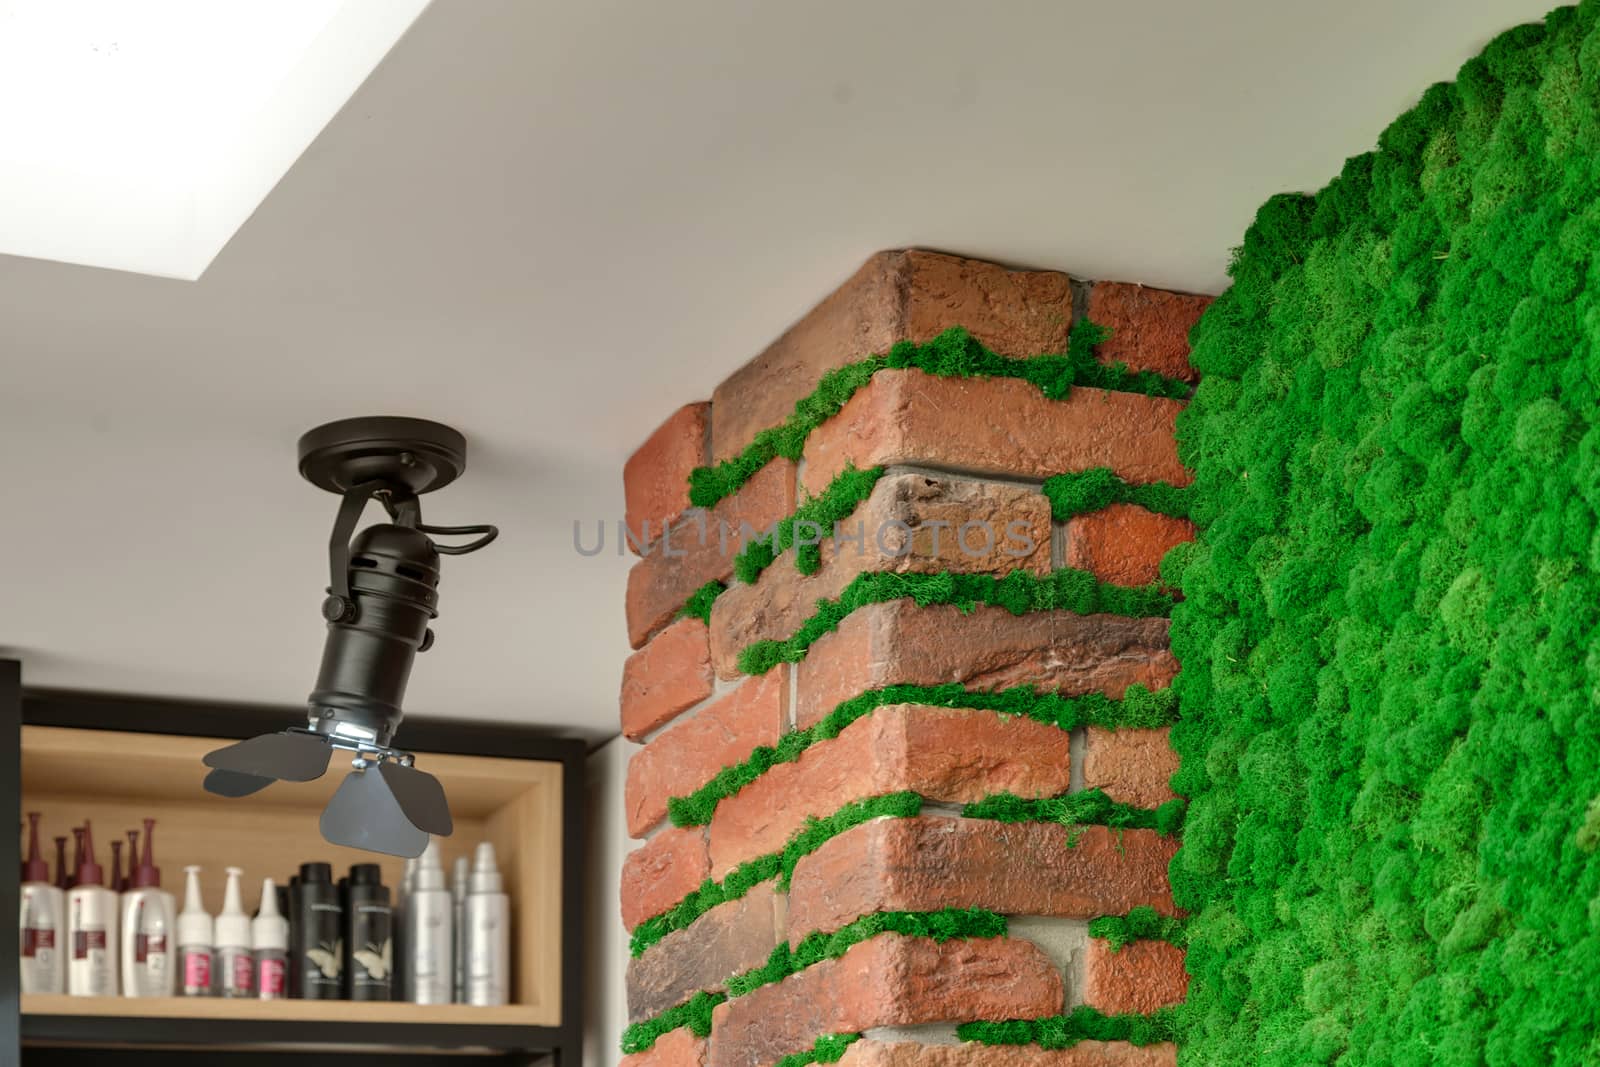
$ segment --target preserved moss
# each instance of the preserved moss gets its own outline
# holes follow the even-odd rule
[[[1263,206],[1230,265],[1232,284],[1195,327],[1192,359],[1204,378],[1179,424],[1181,454],[1196,476],[1189,507],[1200,539],[1168,567],[1185,595],[1171,615],[1181,715],[1171,734],[1183,763],[1173,787],[1192,800],[1172,874],[1178,903],[1192,910],[1181,1065],[1568,1065],[1600,1063],[1600,860],[1592,811],[1600,786],[1600,29],[1591,3],[1505,33],[1399,120],[1318,195],[1275,197]]]

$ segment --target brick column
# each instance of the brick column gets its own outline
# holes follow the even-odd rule
[[[627,517],[641,555],[629,578],[625,617],[634,652],[623,669],[621,730],[638,743],[625,786],[628,831],[644,843],[626,861],[620,905],[637,950],[628,967],[631,1067],[759,1067],[840,1061],[862,1067],[1173,1065],[1176,1051],[1162,1037],[1163,1011],[1184,997],[1182,936],[1166,876],[1182,811],[1166,784],[1177,763],[1165,739],[1173,704],[1161,695],[1176,671],[1162,610],[1075,612],[1062,603],[1141,604],[1110,589],[1157,582],[1160,556],[1191,534],[1184,518],[1145,510],[1142,486],[1188,483],[1172,438],[1188,368],[1186,334],[1206,300],[1129,285],[1074,283],[1067,278],[913,250],[880,254],[703,402],[673,412],[626,464]],[[738,457],[842,365],[961,326],[990,351],[1019,359],[1063,353],[1084,319],[1112,331],[1093,356],[1170,379],[1160,390],[1117,379],[1050,397],[1021,376],[966,377],[904,366],[881,368],[806,436],[798,458],[772,457],[707,511],[690,508],[689,470]],[[791,516],[852,468],[872,474],[808,563],[791,547],[766,564],[736,568],[740,537]],[[1047,479],[1105,467],[1123,491],[1102,508],[1065,515]],[[786,642],[752,677],[740,669],[757,642]],[[1048,1020],[1002,1032],[957,1026],[982,1020]]]

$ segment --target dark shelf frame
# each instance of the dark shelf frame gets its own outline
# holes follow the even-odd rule
[[[568,1067],[582,1067],[582,987],[585,742],[523,726],[407,718],[400,739],[408,750],[553,762],[562,764],[562,903],[561,1024],[557,1026],[262,1021],[21,1014],[17,967],[0,965],[0,1067],[37,1063],[58,1067],[217,1063],[241,1067],[289,1062],[303,1067],[376,1065],[414,1067],[459,1067],[472,1063],[525,1067],[547,1063]],[[0,739],[12,737],[11,744],[0,742],[0,822],[22,823],[20,729],[25,725],[243,739],[299,722],[304,709],[267,705],[209,702],[65,690],[23,689],[21,662],[0,658]],[[0,877],[0,916],[18,913],[20,888],[16,878]],[[17,927],[0,921],[0,961],[18,958]],[[438,1051],[397,1056],[391,1049],[401,1045]],[[321,1047],[306,1052],[282,1047],[292,1045]]]

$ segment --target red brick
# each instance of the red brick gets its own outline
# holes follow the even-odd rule
[[[668,827],[626,856],[622,870],[620,892],[622,919],[625,927],[631,931],[645,920],[666,911],[699,886],[709,874],[709,856],[705,831],[700,828],[684,829]]]
[[[690,927],[674,931],[628,963],[626,975],[627,1002],[630,1022],[652,1017],[689,999],[697,992],[723,992],[728,978],[763,965],[782,938],[784,901],[770,881],[753,886],[743,897],[720,904],[701,915]]]
[[[755,584],[734,584],[718,598],[711,617],[713,665],[721,678],[737,677],[737,656],[744,647],[759,640],[788,638],[815,610],[817,600],[837,598],[852,579],[864,572],[931,573],[946,571],[969,573],[1006,573],[1017,568],[1044,575],[1050,568],[1051,515],[1048,502],[1036,489],[939,475],[903,473],[885,475],[842,528],[846,537],[865,530],[864,545],[828,537],[821,544],[821,566],[813,576],[799,573],[792,548],[764,570]],[[967,527],[966,548],[957,543],[958,533],[968,523],[982,523],[983,527]]]
[[[621,733],[636,741],[710,695],[713,685],[707,626],[699,620],[685,618],[671,625],[643,648],[629,656],[624,665],[620,699]]]
[[[691,594],[710,581],[728,582],[733,573],[734,560],[744,545],[744,530],[768,531],[775,522],[792,514],[796,507],[796,468],[793,462],[779,457],[762,468],[738,492],[720,501],[714,508],[685,518],[673,528],[671,536],[653,546],[629,572],[625,604],[630,643],[637,648],[653,633],[671,622]]]
[[[909,598],[862,607],[845,618],[837,630],[816,640],[798,666],[797,721],[804,727],[828,714],[837,704],[864,691],[891,684],[933,685],[958,681],[976,690],[995,690],[1026,684],[1076,695],[1096,690],[1118,698],[1134,682],[1155,690],[1167,685],[1178,667],[1168,648],[1167,619],[1075,614],[1063,611],[1013,614],[1002,608],[983,605],[965,615],[954,605],[917,607]]]
[[[743,861],[780,849],[808,818],[828,816],[848,802],[895,791],[912,790],[935,802],[966,803],[1000,791],[1031,797],[1054,796],[1070,788],[1069,733],[1023,717],[1004,718],[993,712],[908,705],[885,706],[850,725],[837,738],[811,746],[795,763],[780,764],[718,806],[709,830],[713,877],[720,877]]]
[[[706,463],[709,455],[707,437],[711,416],[711,406],[707,401],[684,406],[663,422],[624,464],[625,518],[629,531],[649,541],[658,537],[665,524],[672,522],[689,506],[688,479],[691,469]]]
[[[668,815],[668,797],[685,795],[705,784],[725,766],[743,761],[757,745],[775,745],[787,722],[788,667],[781,664],[761,677],[748,679],[731,692],[710,704],[690,719],[670,727],[633,756],[629,765],[625,788],[625,807],[630,834],[638,838]]]
[[[860,916],[882,910],[935,910],[946,907],[983,907],[1004,913],[1088,919],[1148,905],[1166,914],[1174,913],[1166,871],[1179,842],[1147,830],[1112,831],[1100,826],[1068,828],[1054,823],[1014,823],[934,816],[874,820],[832,838],[797,864],[789,893],[788,930],[792,942],[817,929],[834,930]]]
[[[1175,545],[1194,540],[1194,526],[1188,520],[1161,515],[1131,504],[1116,503],[1097,511],[1071,517],[1065,524],[1065,565],[1091,572],[1104,581],[1128,586],[1149,584],[1158,580],[1160,560]]]
[[[1111,337],[1096,348],[1096,354],[1102,363],[1123,363],[1135,370],[1150,370],[1191,382],[1198,380],[1198,375],[1189,362],[1189,332],[1211,301],[1212,297],[1176,293],[1135,284],[1102,282],[1094,285],[1091,291],[1087,311],[1088,320],[1112,330]]]
[[[715,1009],[709,1067],[766,1067],[786,1055],[809,1049],[818,1035],[864,1031],[870,1028],[960,1020],[1032,1018],[1061,1012],[1064,999],[1062,980],[1052,963],[1031,942],[1002,939],[953,940],[940,945],[929,939],[886,934],[852,947],[841,958],[820,962],[785,979],[724,1003]]]
[[[925,342],[951,326],[964,326],[980,341],[1002,354],[1021,357],[1065,351],[1071,318],[1070,279],[1057,272],[1013,271],[988,263],[923,250],[880,252],[758,356],[723,382],[714,393],[713,447],[718,460],[738,454],[763,428],[779,424],[829,369],[884,351],[902,338]]]
[[[1061,473],[1107,466],[1129,482],[1167,481],[1179,486],[1191,481],[1178,459],[1174,431],[1184,401],[1077,386],[1063,399],[1048,399],[1033,384],[1014,378],[972,379],[939,377],[908,369],[882,370],[833,417],[815,430],[806,441],[802,488],[818,494],[849,462],[861,469],[882,464],[919,464],[983,474],[1038,479]]]
[[[949,1045],[862,1040],[851,1044],[839,1062],[839,1067],[1176,1067],[1176,1046],[1168,1043],[1140,1047],[1120,1042],[1085,1041],[1064,1049],[1046,1049],[1033,1045],[990,1046],[976,1043]]]
[[[1152,808],[1176,798],[1168,783],[1179,768],[1179,757],[1170,745],[1167,728],[1109,730],[1098,727],[1088,727],[1084,748],[1084,787],[1104,790],[1113,800]]]
[[[680,1028],[661,1035],[650,1050],[625,1056],[619,1061],[619,1067],[704,1067],[708,1047],[707,1040],[695,1037],[687,1028]]]
[[[1185,998],[1188,984],[1184,950],[1164,941],[1135,941],[1114,952],[1106,941],[1090,937],[1085,959],[1084,1001],[1089,1006],[1106,1013],[1150,1013],[1162,1007],[1181,1003]]]

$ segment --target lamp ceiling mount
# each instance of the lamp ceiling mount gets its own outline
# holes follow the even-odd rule
[[[300,474],[317,487],[342,495],[358,485],[374,482],[419,495],[441,488],[459,478],[466,464],[466,441],[458,431],[442,424],[418,418],[379,416],[345,419],[319,426],[302,435],[298,445]]]

